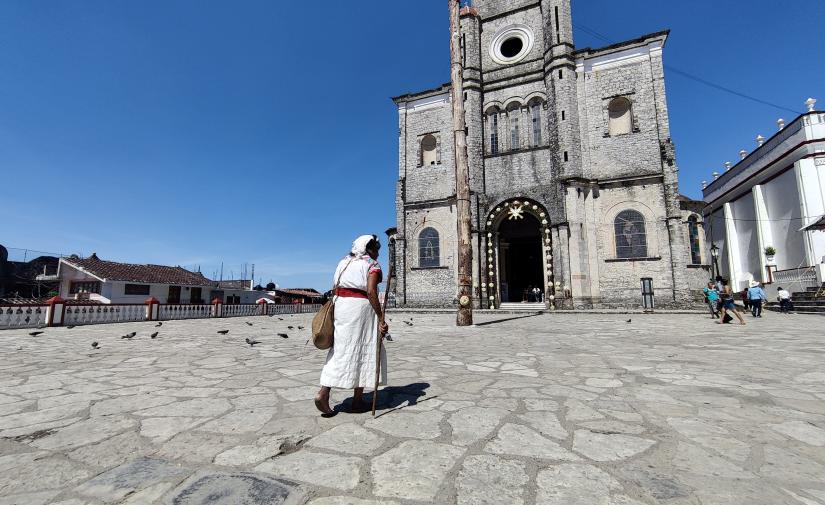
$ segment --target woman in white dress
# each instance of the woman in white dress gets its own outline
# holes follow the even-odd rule
[[[378,295],[378,286],[382,280],[382,273],[378,261],[380,243],[375,235],[363,235],[354,241],[350,254],[339,262],[334,277],[336,283],[334,315],[334,343],[328,354],[320,379],[321,387],[315,398],[315,405],[323,414],[333,414],[328,402],[331,388],[354,389],[352,412],[361,412],[367,409],[362,400],[364,386],[374,385],[377,332],[384,336],[388,330],[386,322],[380,323],[382,310]],[[382,345],[381,350],[381,370],[380,385],[386,384],[386,354]]]

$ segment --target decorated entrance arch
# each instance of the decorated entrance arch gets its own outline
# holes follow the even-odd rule
[[[486,267],[485,288],[488,304],[492,307],[500,307],[501,303],[527,302],[531,301],[538,302],[552,303],[555,297],[552,249],[552,237],[547,210],[539,203],[527,198],[511,198],[492,208],[486,220]],[[539,295],[533,295],[537,287]]]

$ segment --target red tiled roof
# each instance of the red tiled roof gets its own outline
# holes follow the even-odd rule
[[[323,296],[322,294],[315,290],[310,288],[302,288],[298,289],[280,289],[276,291],[279,292],[291,295],[307,297],[312,298],[319,298]]]
[[[93,275],[107,280],[162,284],[198,286],[214,286],[215,282],[208,279],[198,272],[192,272],[178,266],[174,267],[159,265],[121,263],[101,260],[93,253],[89,258],[82,259],[75,257],[63,258],[64,262],[77,267]]]

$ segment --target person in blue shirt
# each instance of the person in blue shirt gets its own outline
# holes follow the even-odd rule
[[[752,281],[747,292],[751,310],[753,317],[762,318],[762,308],[763,302],[767,300],[766,294],[759,283]]]

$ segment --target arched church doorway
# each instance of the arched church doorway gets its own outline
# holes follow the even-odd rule
[[[520,219],[506,219],[501,222],[498,232],[499,246],[499,261],[501,301],[506,303],[543,301],[539,295],[537,300],[535,288],[541,293],[545,292],[541,229],[540,223],[537,218],[530,214],[525,213]]]
[[[548,296],[554,295],[553,285],[552,240],[546,210],[539,203],[525,199],[514,199],[502,203],[490,211],[487,223],[487,286],[490,306],[497,306],[501,303],[546,302]]]

